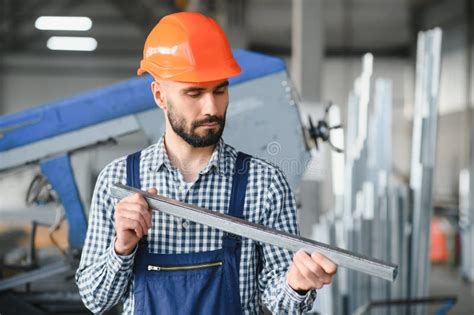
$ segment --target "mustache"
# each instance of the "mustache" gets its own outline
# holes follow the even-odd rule
[[[201,120],[197,120],[192,123],[192,127],[195,128],[205,124],[213,123],[217,123],[221,126],[224,124],[225,120],[225,118],[223,117],[213,116],[209,116]]]

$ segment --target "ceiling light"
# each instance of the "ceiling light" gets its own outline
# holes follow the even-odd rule
[[[41,16],[36,19],[35,23],[35,27],[40,30],[52,30],[75,31],[86,31],[91,29],[92,25],[92,20],[88,17],[78,17],[56,16]]]
[[[90,37],[77,37],[57,36],[53,36],[48,39],[47,43],[47,47],[51,50],[56,50],[77,51],[94,51],[97,47],[97,39]]]

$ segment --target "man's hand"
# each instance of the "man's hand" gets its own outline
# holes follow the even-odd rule
[[[320,289],[326,284],[331,284],[333,275],[337,272],[337,265],[322,254],[314,252],[311,256],[303,250],[299,250],[293,257],[293,261],[287,274],[287,280],[290,287],[294,290],[300,293],[305,293],[312,289]]]
[[[122,199],[115,207],[115,217],[116,239],[114,246],[115,252],[120,255],[127,255],[131,253],[140,239],[144,236],[148,234],[148,230],[151,226],[151,212],[144,196],[138,193]],[[157,190],[155,188],[151,188],[147,191],[152,194],[157,194]]]

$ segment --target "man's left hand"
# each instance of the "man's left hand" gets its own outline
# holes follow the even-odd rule
[[[322,254],[315,252],[311,255],[310,255],[303,250],[299,250],[293,257],[293,261],[287,274],[287,280],[290,287],[294,290],[300,293],[305,293],[312,289],[320,289],[325,285],[331,283],[333,275],[337,272],[337,265]]]

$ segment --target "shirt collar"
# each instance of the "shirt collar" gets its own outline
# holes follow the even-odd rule
[[[164,136],[161,136],[156,145],[154,155],[153,153],[152,169],[153,169],[157,172],[160,170],[163,165],[167,167],[168,169],[172,169],[172,167],[171,163],[168,158],[164,143]]]
[[[217,144],[209,161],[207,165],[200,172],[200,174],[206,174],[214,170],[222,175],[227,174],[227,162],[225,156],[225,144],[222,137]],[[175,168],[171,163],[167,154],[164,142],[164,135],[157,142],[153,156],[152,164],[151,168],[157,172],[164,166],[170,170],[175,169]]]

